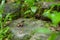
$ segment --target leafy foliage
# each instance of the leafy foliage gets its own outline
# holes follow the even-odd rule
[[[0,40],[3,40],[3,38],[8,37],[9,33],[7,36],[7,33],[9,29],[9,27],[7,27],[1,30],[0,28]]]
[[[54,11],[51,13],[50,10],[48,10],[43,13],[44,16],[49,18],[50,20],[51,18],[52,23],[57,26],[60,21],[60,12]]]
[[[58,33],[53,32],[55,33],[53,33],[49,36],[48,40],[55,40],[58,35],[56,34]]]
[[[3,19],[2,14],[3,12],[5,0],[2,0],[2,2],[0,6],[0,40],[4,40],[5,36],[7,38],[9,35],[8,30],[9,32],[9,27],[5,26],[7,27],[4,27],[4,23],[5,25],[8,19],[9,21],[9,18],[10,14],[9,14],[4,18],[4,22]],[[8,34],[7,35],[7,33],[8,33]]]
[[[36,6],[32,6],[31,9],[32,12],[35,13],[36,13],[37,7]]]
[[[25,0],[25,1],[30,7],[34,5],[35,0]]]
[[[28,5],[28,10],[26,10],[24,14],[27,15],[28,13],[31,17],[32,14],[32,16],[36,13],[37,9],[37,7],[33,4],[35,4],[35,0],[27,0],[23,1]]]

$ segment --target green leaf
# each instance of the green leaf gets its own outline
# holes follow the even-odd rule
[[[8,32],[9,28],[10,27],[7,27],[3,29],[3,34],[6,34]]]
[[[10,27],[6,27],[6,28],[0,30],[0,36],[2,34],[6,34],[8,32],[9,28]]]
[[[60,21],[60,12],[55,11],[51,12],[53,13],[49,12],[49,10],[48,10],[44,12],[43,15],[44,16],[48,18],[52,21],[52,24],[56,27]]]
[[[31,10],[34,14],[37,10],[37,7],[36,6],[32,6],[31,9]]]
[[[6,32],[7,33],[9,29],[9,27],[7,27],[3,29],[0,29],[0,40],[7,36]]]
[[[1,5],[2,7],[5,3],[5,0],[2,0]]]
[[[36,0],[25,0],[25,4],[26,2],[30,7],[34,5],[34,1]]]
[[[52,33],[50,37],[49,36],[48,40],[55,40],[57,36],[57,34],[56,33]]]
[[[31,12],[31,10],[26,10],[28,11],[25,11],[24,15],[25,13],[25,15]]]
[[[53,24],[57,26],[60,21],[60,12],[54,11],[52,15],[51,13],[51,19]]]
[[[2,14],[0,12],[0,22],[2,19]]]
[[[43,14],[42,15],[46,17],[51,18],[50,10],[45,10]]]
[[[11,14],[12,13],[8,13],[4,19],[4,25],[5,23],[9,18],[9,17]]]

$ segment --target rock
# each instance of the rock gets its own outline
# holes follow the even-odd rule
[[[32,40],[33,37],[33,40],[34,40],[34,35],[36,36],[37,37],[36,35],[40,36],[38,35],[43,35],[41,36],[45,37],[46,35],[46,40],[48,35],[42,34],[36,33],[38,34],[35,35],[36,34],[31,33],[34,32],[32,31],[38,28],[46,26],[46,22],[41,20],[37,20],[33,19],[34,20],[30,19],[25,19],[20,18],[20,19],[15,20],[9,25],[10,29],[10,30],[12,33],[14,35],[12,40],[28,40]],[[17,26],[19,22],[20,24],[22,20],[23,22],[24,20],[24,24],[23,27],[19,27]],[[48,23],[48,25],[49,25],[49,24]],[[30,39],[30,38],[31,38],[32,39]],[[42,40],[43,40],[43,39],[42,38]],[[44,39],[45,39],[45,38],[44,38]]]
[[[23,19],[25,18],[19,18],[21,19],[14,20],[10,23],[9,28],[10,26],[10,30],[13,36],[12,40],[47,40],[51,34],[52,33],[44,33],[36,32],[36,34],[34,30],[38,28],[45,27],[49,27],[49,23],[46,22],[41,20],[31,19],[25,19],[27,18]],[[22,23],[24,23],[22,28],[20,25],[19,28],[17,25],[20,23],[24,22]],[[59,36],[60,38],[59,33],[56,39],[57,40],[59,40],[60,39]],[[50,29],[49,28],[49,30],[50,30]],[[51,29],[51,31],[52,31],[52,30]],[[53,32],[54,32],[54,31],[53,30]]]
[[[9,13],[15,15],[18,13],[15,13],[20,11],[20,9],[21,5],[16,3],[7,3],[4,5],[4,9],[3,16],[4,17]]]
[[[49,36],[48,34],[44,34],[36,33],[38,34],[34,34],[31,38],[30,40],[47,40]]]

